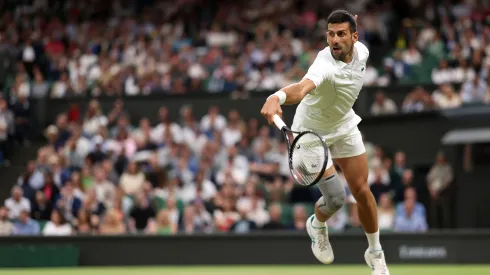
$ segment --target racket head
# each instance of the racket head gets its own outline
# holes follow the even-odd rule
[[[289,166],[291,174],[298,184],[307,187],[317,184],[322,178],[328,163],[328,148],[323,138],[314,132],[308,131],[297,133],[290,145],[288,154],[289,158]]]

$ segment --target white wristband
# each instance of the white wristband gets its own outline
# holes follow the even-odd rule
[[[283,105],[285,103],[286,99],[286,93],[284,91],[280,90],[276,92],[268,97],[267,100],[271,97],[273,96],[277,96],[279,99],[280,106],[281,105]]]

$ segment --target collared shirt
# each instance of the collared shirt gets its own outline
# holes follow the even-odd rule
[[[395,220],[395,225],[394,230],[397,232],[423,232],[427,231],[428,227],[425,217],[418,212],[413,212],[411,216],[405,215],[407,214],[401,215],[397,215],[396,219]]]
[[[369,51],[365,45],[358,41],[354,45],[354,53],[352,61],[348,64],[333,58],[329,46],[319,52],[317,56],[304,78],[307,78],[314,82],[316,89],[312,91],[303,99],[298,108],[304,109],[304,118],[301,119],[301,123],[307,128],[321,132],[339,125],[352,124],[346,126],[346,130],[350,129],[361,121],[360,117],[356,115],[352,108],[356,100],[363,85],[363,79],[366,69],[366,65],[369,55]]]
[[[17,222],[15,223],[14,228],[14,235],[21,235],[25,236],[30,235],[39,235],[40,233],[40,227],[38,222],[32,219],[28,219],[27,223]]]

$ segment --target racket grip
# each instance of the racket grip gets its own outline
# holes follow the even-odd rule
[[[273,118],[274,124],[278,127],[281,131],[286,125],[280,117],[276,114],[275,114]]]

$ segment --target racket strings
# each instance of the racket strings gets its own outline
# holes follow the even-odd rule
[[[315,182],[319,176],[320,173],[323,173],[323,164],[326,162],[327,158],[323,141],[317,135],[310,133],[306,133],[297,139],[291,155],[292,159],[292,165],[291,169],[298,183],[305,185],[309,185]]]

